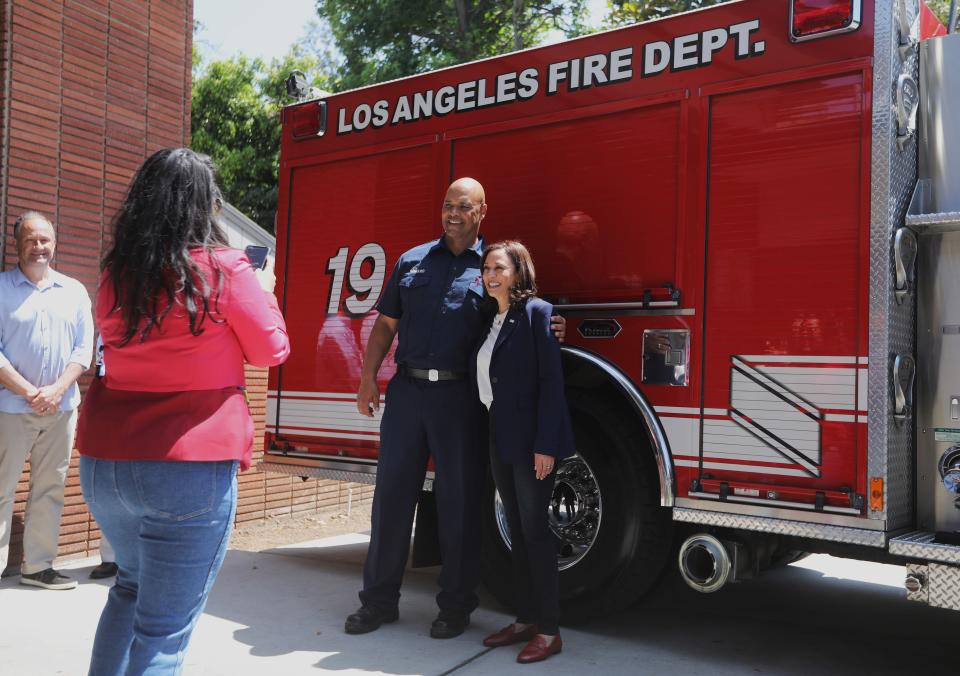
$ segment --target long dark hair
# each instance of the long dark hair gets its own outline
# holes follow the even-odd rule
[[[513,240],[505,240],[488,245],[482,254],[481,270],[491,252],[498,250],[502,250],[510,260],[516,272],[514,284],[510,288],[510,307],[519,310],[523,308],[528,299],[537,296],[537,289],[535,277],[535,270],[531,255],[525,246],[521,242]]]
[[[188,314],[190,330],[193,335],[200,335],[205,318],[220,323],[211,313],[211,304],[215,310],[222,284],[222,276],[212,252],[215,247],[227,245],[227,240],[215,217],[223,199],[214,176],[214,166],[210,158],[186,148],[160,150],[147,159],[137,172],[122,205],[113,222],[113,245],[103,260],[102,267],[108,271],[116,299],[110,312],[121,311],[125,326],[123,346],[138,335],[141,342],[146,339],[151,330],[159,327],[174,305],[181,304]],[[215,271],[216,280],[208,280],[191,256],[190,250],[200,246],[207,251]]]

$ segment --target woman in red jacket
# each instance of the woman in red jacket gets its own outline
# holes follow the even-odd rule
[[[119,572],[98,625],[90,668],[93,674],[179,674],[188,642],[225,554],[236,508],[237,470],[250,466],[253,428],[244,393],[244,361],[262,367],[283,363],[289,352],[289,339],[273,292],[273,271],[254,270],[243,253],[229,248],[216,216],[222,200],[210,158],[183,148],[157,151],[140,168],[114,222],[113,245],[104,260],[95,312],[104,346],[105,375],[92,383],[82,407],[77,439],[83,493],[93,515],[115,549]]]

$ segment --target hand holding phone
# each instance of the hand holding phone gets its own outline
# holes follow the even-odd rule
[[[270,253],[270,247],[259,245],[249,245],[245,247],[245,252],[254,269],[263,269],[265,266]]]
[[[273,256],[266,256],[263,268],[256,268],[254,272],[263,290],[268,293],[273,293],[275,288],[276,278],[274,271],[274,260]]]
[[[250,261],[259,282],[264,291],[269,293],[273,293],[275,286],[276,278],[274,272],[274,258],[271,254],[271,250],[268,246],[254,245],[248,245],[245,249],[245,253]]]

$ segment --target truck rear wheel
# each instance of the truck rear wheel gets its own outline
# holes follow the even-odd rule
[[[642,430],[624,423],[625,415],[617,416],[608,402],[573,395],[569,399],[578,453],[558,464],[549,521],[557,545],[561,604],[565,623],[625,608],[650,589],[660,576],[668,557],[672,536],[672,524],[668,511],[659,505],[659,483],[655,463]],[[513,584],[509,531],[492,478],[488,477],[483,506],[483,580],[488,589],[502,604],[513,607]]]

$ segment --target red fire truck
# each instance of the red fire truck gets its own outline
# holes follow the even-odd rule
[[[295,104],[284,108],[278,224],[278,291],[292,337],[292,358],[270,374],[264,469],[296,475],[373,482],[380,423],[357,414],[355,403],[362,357],[385,279],[402,251],[440,235],[440,207],[445,188],[454,177],[473,176],[485,186],[490,210],[480,233],[488,240],[520,238],[534,254],[541,291],[568,320],[563,365],[578,453],[557,468],[550,523],[556,537],[564,611],[577,616],[627,605],[649,589],[672,558],[691,587],[705,593],[810,552],[909,564],[909,598],[960,609],[960,367],[954,357],[960,337],[960,171],[948,161],[947,146],[960,147],[957,78],[951,92],[945,64],[960,65],[960,45],[918,0],[744,0]],[[487,482],[482,529],[485,582],[500,598],[508,598],[510,536],[492,482]],[[415,530],[415,559],[431,535],[429,473]],[[390,357],[380,372],[381,392],[395,370]]]

